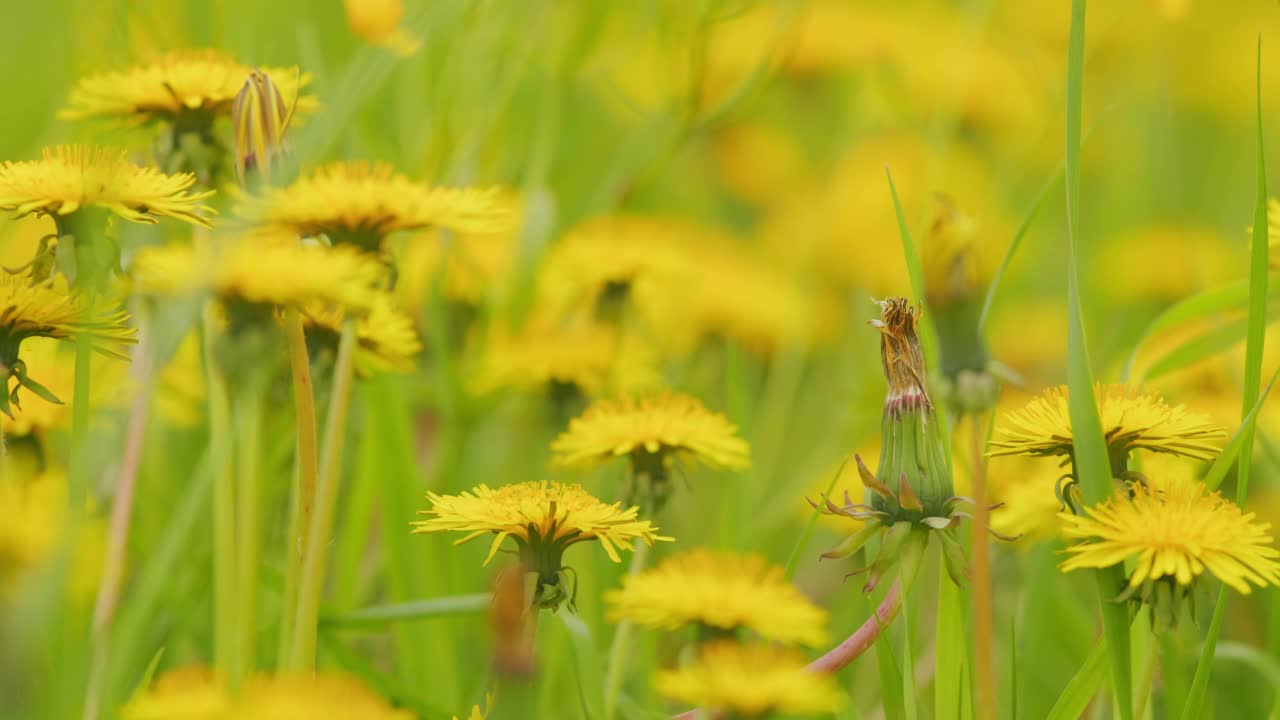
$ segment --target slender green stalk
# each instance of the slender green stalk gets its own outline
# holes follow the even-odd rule
[[[299,579],[297,609],[293,628],[294,638],[290,654],[289,669],[296,671],[313,671],[315,664],[319,604],[324,585],[327,539],[332,527],[340,483],[343,445],[345,439],[347,418],[354,377],[354,356],[356,333],[354,318],[346,318],[340,337],[324,437],[323,453],[316,490],[314,511],[304,544]]]
[[[72,406],[72,442],[70,476],[71,482],[69,500],[73,513],[73,517],[77,517],[89,494],[90,477],[88,456],[89,448],[88,438],[90,421],[92,344],[87,336],[82,335],[77,337],[75,345],[75,371]]]
[[[235,512],[229,400],[225,381],[215,354],[216,322],[211,305],[206,307],[204,315],[204,357],[208,392],[210,443],[214,469],[213,504],[214,558],[214,666],[234,688],[240,675],[236,628],[236,548]]]
[[[263,410],[262,389],[258,383],[243,382],[236,389],[236,422],[238,463],[236,480],[237,522],[237,589],[239,602],[237,606],[237,620],[240,636],[238,642],[241,653],[240,671],[246,678],[256,671],[256,643],[258,571],[261,553],[261,449]]]
[[[974,680],[976,685],[977,717],[983,720],[993,720],[996,716],[996,688],[994,664],[994,609],[992,593],[992,576],[988,528],[989,518],[986,481],[986,460],[984,449],[986,439],[985,424],[981,422],[982,415],[970,417],[973,498],[975,502],[974,512],[970,572],[970,581],[973,606]]]
[[[290,502],[289,523],[287,534],[285,587],[277,659],[280,668],[284,669],[293,640],[292,635],[297,605],[297,590],[301,568],[302,549],[306,539],[305,530],[309,527],[314,505],[315,490],[318,471],[316,415],[313,384],[302,319],[296,308],[287,308],[284,325],[287,334],[295,409],[296,435],[296,468],[297,478]]]
[[[604,686],[604,716],[606,720],[613,720],[617,715],[618,698],[626,668],[633,628],[630,622],[624,620],[617,625],[611,645]],[[637,543],[628,568],[628,575],[633,576],[641,572],[644,568],[650,546],[646,543]]]

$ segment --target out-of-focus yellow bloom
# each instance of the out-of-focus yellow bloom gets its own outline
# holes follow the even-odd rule
[[[232,713],[227,717],[239,720],[310,720],[321,717],[337,720],[413,720],[416,716],[408,710],[396,709],[353,676],[329,672],[311,676],[258,677],[249,680],[235,701]]]
[[[513,537],[523,552],[532,547],[534,552],[541,552],[544,546],[560,552],[571,544],[598,539],[611,561],[621,562],[618,549],[633,550],[633,541],[640,540],[651,546],[658,541],[671,539],[659,535],[649,520],[637,520],[638,507],[623,509],[619,503],[605,504],[579,486],[541,481],[504,486],[494,490],[483,484],[457,495],[440,495],[430,491],[427,496],[433,507],[419,513],[434,516],[414,523],[413,533],[458,531],[468,533],[455,544],[460,544],[491,533],[495,535],[485,562],[492,560],[506,538]],[[530,567],[540,567],[540,563],[526,563]]]
[[[1225,437],[1225,431],[1211,422],[1208,417],[1189,413],[1184,406],[1170,406],[1156,393],[1139,391],[1124,385],[1099,385],[1095,389],[1105,440],[1113,453],[1141,449],[1170,453],[1203,460],[1211,459],[1220,449],[1212,440]],[[1067,387],[1048,388],[1043,395],[1032,400],[1023,409],[1007,414],[999,429],[999,437],[990,442],[990,454],[1069,455],[1072,450],[1073,437],[1068,406]]]
[[[145,248],[138,253],[133,268],[138,291],[148,295],[179,296],[209,293],[224,299],[232,299],[258,304],[301,306],[316,303],[362,313],[369,311],[376,301],[375,285],[384,273],[383,265],[375,258],[349,246],[330,247],[279,242],[253,237],[239,237],[212,245],[199,246],[179,245]]]
[[[139,690],[121,710],[122,720],[222,720],[229,717],[233,703],[230,695],[211,670],[202,666],[189,666],[162,673],[149,688]]]
[[[846,701],[830,674],[809,672],[802,656],[794,651],[776,646],[755,644],[748,645],[722,640],[703,647],[697,659],[685,667],[657,672],[652,683],[658,694],[673,701],[723,712],[735,717],[760,718],[781,714],[828,714],[838,711]]]
[[[75,370],[74,353],[70,344],[43,337],[32,337],[23,342],[21,355],[29,373],[38,377],[41,385],[63,402],[54,403],[34,393],[23,394],[20,407],[13,407],[13,418],[0,414],[0,430],[6,438],[30,435],[44,435],[53,430],[64,430],[70,427]],[[95,357],[91,365],[91,405],[96,406],[120,400],[128,386],[122,377],[125,366],[114,359]],[[11,381],[9,391],[16,389]]]
[[[180,342],[174,354],[160,372],[156,390],[153,398],[154,406],[161,417],[174,426],[181,428],[193,428],[203,420],[207,401],[206,374],[203,365],[203,358],[199,335],[194,330],[187,333]]]
[[[368,313],[357,319],[355,359],[357,370],[365,376],[381,371],[412,372],[415,357],[423,349],[411,318],[394,307],[387,293],[378,293]],[[308,337],[312,338],[319,334],[327,345],[336,351],[342,329],[344,314],[341,310],[322,307],[303,310]]]
[[[714,158],[719,176],[730,191],[742,198],[758,205],[767,205],[790,193],[794,188],[810,184],[812,179],[800,144],[782,129],[762,124],[742,124],[729,127],[715,135]]]
[[[555,463],[565,466],[589,466],[627,455],[661,456],[661,462],[671,457],[690,457],[714,467],[741,469],[749,466],[749,446],[737,433],[737,428],[722,414],[709,412],[695,397],[667,391],[637,399],[627,395],[617,400],[602,400],[589,407],[581,417],[571,420],[569,428],[551,444]]]
[[[827,642],[827,612],[814,604],[783,576],[782,568],[768,563],[762,556],[698,548],[668,558],[651,570],[623,577],[623,588],[605,593],[609,619],[614,622],[627,621],[671,631],[690,624],[704,625],[728,632],[741,628],[751,631],[766,641],[817,646]]]
[[[189,192],[197,179],[190,173],[166,174],[154,168],[142,167],[126,161],[124,151],[75,145],[44,149],[42,159],[37,161],[11,161],[0,164],[0,209],[12,211],[20,216],[35,213],[60,217],[91,206],[101,207],[131,222],[154,224],[161,217],[169,217],[206,227],[210,224],[206,216],[213,211],[200,202],[213,195],[213,191]]]
[[[1066,355],[1066,312],[1064,304],[1057,300],[1050,301],[1031,298],[1019,298],[1018,302],[994,303],[988,322],[988,334],[993,357],[1032,381],[1038,380],[1045,381],[1061,377]]]
[[[402,0],[343,0],[349,26],[354,34],[372,44],[385,47],[402,56],[412,55],[419,47],[419,42],[408,34],[400,25],[404,12]]]
[[[931,309],[971,300],[985,290],[987,277],[992,269],[988,260],[994,253],[984,253],[978,237],[981,229],[978,219],[968,214],[945,195],[936,194],[933,201],[934,210],[929,227],[921,242],[921,258],[925,284],[926,303]]]
[[[541,316],[528,319],[523,327],[514,331],[498,323],[487,335],[472,384],[473,392],[484,393],[507,387],[527,389],[553,384],[575,385],[589,396],[643,392],[661,386],[661,378],[656,367],[657,358],[652,348],[633,333],[625,333],[605,324],[577,319],[560,323]]]
[[[104,527],[98,521],[86,521],[78,528],[67,528],[67,480],[64,471],[51,469],[32,475],[7,473],[0,480],[0,598],[13,592],[25,577],[45,567],[50,562],[68,533],[75,533],[78,547],[69,590],[77,601],[91,600],[100,578],[104,544]]]
[[[395,253],[398,274],[395,293],[402,309],[416,316],[426,304],[431,283],[439,280],[441,296],[447,300],[477,306],[487,298],[499,296],[508,289],[518,254],[519,231],[523,224],[522,203],[519,198],[509,193],[500,193],[498,202],[504,209],[501,213],[510,214],[511,222],[502,230],[484,233],[459,233],[450,239],[443,238],[440,230],[428,230],[405,237]]]
[[[234,99],[253,69],[214,49],[170,53],[153,61],[123,70],[97,74],[82,79],[71,93],[69,106],[58,114],[66,119],[108,118],[131,124],[143,124],[159,120],[175,123],[185,116],[204,116],[207,121],[229,113]],[[306,113],[317,108],[316,98],[300,94],[313,77],[294,68],[263,68],[279,90],[288,105]]]
[[[510,227],[511,218],[507,207],[500,202],[497,189],[451,188],[432,187],[404,176],[385,163],[339,162],[322,167],[285,188],[269,189],[262,196],[245,197],[237,211],[245,217],[266,227],[306,237],[327,234],[335,244],[350,243],[369,250],[379,249],[388,234],[396,231],[442,228],[461,233],[494,233]]]
[[[1110,567],[1136,557],[1137,564],[1129,579],[1130,588],[1168,576],[1183,586],[1189,585],[1206,570],[1242,594],[1250,594],[1251,585],[1280,584],[1280,552],[1271,545],[1270,525],[1254,523],[1254,517],[1197,482],[1170,483],[1158,489],[1136,484],[1128,491],[1120,491],[1098,506],[1085,508],[1086,515],[1063,514],[1065,536],[1080,540],[1066,549],[1072,556],[1061,565],[1063,570]]]
[[[1141,301],[1175,302],[1199,291],[1228,282],[1238,276],[1242,261],[1221,235],[1208,229],[1179,225],[1148,227],[1116,237],[1098,252],[1093,261],[1095,283],[1101,291],[1118,303],[1129,303]],[[1152,263],[1151,258],[1161,258],[1161,263]]]

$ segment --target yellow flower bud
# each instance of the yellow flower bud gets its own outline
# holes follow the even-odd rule
[[[232,110],[237,174],[243,184],[247,169],[257,168],[261,173],[269,173],[273,159],[282,152],[284,137],[294,109],[286,103],[277,86],[265,72],[254,69],[233,101]]]

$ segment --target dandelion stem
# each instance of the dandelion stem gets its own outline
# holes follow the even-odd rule
[[[284,325],[288,340],[295,409],[296,435],[296,464],[297,480],[291,501],[286,552],[287,561],[284,598],[278,655],[280,670],[286,666],[293,639],[294,621],[298,603],[297,593],[303,548],[313,511],[317,473],[317,437],[315,400],[308,353],[301,315],[294,307],[286,310]]]
[[[86,335],[79,335],[75,344],[75,371],[72,406],[72,427],[71,488],[69,499],[73,517],[77,517],[88,495],[89,489],[88,435],[90,414],[91,373],[92,344]]]
[[[230,431],[230,410],[226,384],[214,350],[216,327],[212,304],[206,305],[203,322],[204,340],[204,356],[208,387],[210,447],[214,465],[213,503],[214,557],[214,665],[232,687],[237,686],[240,675],[239,655],[236,643],[236,562],[235,499]]]
[[[881,633],[900,611],[902,606],[899,582],[895,581],[872,616],[843,642],[824,655],[808,665],[808,669],[815,672],[833,673],[843,668],[855,660],[873,644]]]
[[[330,404],[325,427],[322,462],[319,469],[314,509],[304,545],[299,580],[297,608],[293,631],[294,635],[289,666],[292,671],[310,671],[314,669],[317,636],[319,601],[323,590],[327,538],[331,529],[338,495],[343,444],[354,376],[354,349],[356,341],[355,320],[349,317],[345,320],[338,348]]]
[[[970,416],[973,493],[975,500],[970,581],[972,590],[974,646],[974,678],[976,687],[977,717],[985,720],[996,717],[995,701],[996,693],[994,672],[992,576],[990,558],[990,545],[988,533],[989,517],[986,480],[986,460],[983,452],[985,441],[983,415]]]
[[[618,624],[611,644],[604,691],[604,720],[612,720],[616,717],[618,697],[626,667],[633,627],[629,621],[624,620]],[[650,546],[646,543],[637,543],[628,568],[628,576],[634,576],[641,572],[644,568]]]

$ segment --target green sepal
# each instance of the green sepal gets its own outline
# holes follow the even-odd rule
[[[820,559],[844,559],[859,551],[868,541],[878,533],[883,532],[885,528],[878,523],[869,523],[860,530],[852,534],[835,547],[821,554]]]
[[[929,534],[926,530],[913,530],[902,547],[899,562],[899,574],[901,586],[901,590],[904,595],[909,593],[920,571],[924,554],[927,547]]]
[[[944,562],[948,575],[957,586],[964,587],[968,584],[968,563],[961,545],[950,530],[943,530],[936,533],[941,545]]]

